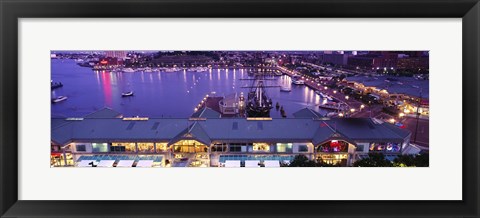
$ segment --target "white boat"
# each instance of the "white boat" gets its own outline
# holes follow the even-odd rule
[[[124,67],[123,72],[130,73],[132,73],[136,71],[131,68],[125,68]]]
[[[178,72],[183,70],[180,68],[174,67],[172,68],[165,68],[164,71],[167,72]]]
[[[197,67],[196,71],[199,72],[205,72],[209,70],[209,68],[207,67]]]
[[[57,103],[65,100],[68,98],[65,96],[59,96],[59,97],[52,99],[52,103]]]
[[[314,92],[319,95],[323,98],[328,100],[331,101],[333,100],[333,98],[323,93],[318,90]]]
[[[292,80],[292,83],[296,85],[304,85],[305,82],[302,80]]]
[[[205,72],[209,70],[209,68],[207,67],[194,67],[186,69],[190,72]]]
[[[133,94],[133,91],[129,91],[131,92],[122,93],[122,97],[126,97],[133,96],[134,92]]]
[[[281,86],[280,89],[280,91],[285,92],[290,92],[291,91],[291,87],[287,86]]]

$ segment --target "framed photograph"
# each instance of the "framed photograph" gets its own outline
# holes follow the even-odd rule
[[[384,217],[478,217],[479,164],[478,133],[479,36],[480,6],[477,0],[381,1],[223,1],[95,1],[81,0],[39,1],[1,1],[1,92],[0,175],[1,217],[225,217],[229,216],[258,217],[276,216],[353,217],[379,216]]]

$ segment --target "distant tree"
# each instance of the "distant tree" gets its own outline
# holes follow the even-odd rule
[[[353,165],[355,167],[391,167],[393,166],[392,162],[391,162],[385,158],[384,154],[380,153],[370,153],[368,158],[364,158],[355,162]]]
[[[316,167],[316,162],[308,159],[305,155],[297,155],[289,165],[289,167]]]
[[[296,155],[294,159],[288,166],[289,167],[337,167],[341,165],[335,164],[329,164],[324,162],[320,160],[318,161],[310,160],[304,155]]]
[[[429,165],[429,154],[427,153],[421,153],[423,154],[415,155],[400,155],[394,160],[393,165],[399,167],[428,167]]]
[[[415,166],[415,157],[412,155],[399,155],[398,157],[394,159],[393,165],[396,167],[408,167]]]
[[[420,154],[415,157],[415,166],[418,167],[428,167],[429,165],[429,154],[427,153],[422,153]]]

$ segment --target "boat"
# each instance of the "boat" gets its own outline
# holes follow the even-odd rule
[[[256,79],[256,86],[252,86],[250,91],[248,94],[247,104],[246,107],[247,117],[270,117],[270,111],[273,107],[273,104],[271,99],[269,99],[266,93],[265,88],[266,88],[263,82],[263,79]]]
[[[207,67],[197,67],[192,71],[199,72],[205,72],[209,70],[209,68]]]
[[[67,99],[69,97],[63,96],[59,96],[59,97],[52,99],[52,103],[58,103],[63,101]]]
[[[345,110],[347,109],[347,105],[343,103],[327,102],[327,103],[319,105],[319,108],[325,109],[336,110]]]
[[[143,72],[147,72],[148,73],[153,72],[153,70],[151,68],[147,67],[148,68],[144,68]]]
[[[133,94],[133,91],[129,91],[131,92],[122,93],[122,97],[126,97],[133,96],[134,92]]]
[[[136,72],[135,71],[135,70],[131,68],[125,68],[124,67],[123,72],[130,73]]]
[[[292,80],[292,83],[296,85],[304,85],[305,82],[302,80]]]
[[[63,84],[60,82],[55,82],[51,81],[51,90],[53,90],[57,88],[63,87]]]
[[[172,68],[166,68],[165,67],[164,72],[178,72],[183,70],[180,68],[174,67]]]
[[[291,91],[291,87],[285,86],[281,86],[280,89],[280,91],[285,92],[290,92]]]
[[[318,90],[316,90],[315,93],[321,96],[321,97],[330,101],[333,101],[333,98],[328,95],[327,95],[323,93]]]

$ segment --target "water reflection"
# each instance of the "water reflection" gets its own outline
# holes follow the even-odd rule
[[[237,70],[215,69],[216,75],[211,69],[205,72],[194,72],[184,71],[168,73],[162,72],[151,72],[119,73],[93,71],[89,68],[81,67],[75,64],[74,60],[52,60],[52,80],[64,83],[64,87],[52,91],[52,96],[63,95],[69,97],[66,101],[52,105],[52,115],[75,116],[82,116],[104,107],[109,107],[120,112],[126,116],[133,116],[138,115],[154,117],[188,117],[193,113],[193,109],[205,95],[214,92],[219,96],[242,92],[246,94],[250,90],[244,86],[251,86],[252,80],[239,80],[248,77],[247,70],[241,69]],[[285,109],[289,118],[296,111],[308,106],[322,113],[318,107],[322,100],[313,90],[305,86],[291,85],[291,77],[284,75],[271,80],[266,80],[266,85],[277,86],[287,86],[292,88],[292,92],[280,92],[279,88],[268,88],[267,93],[274,103],[279,102]],[[134,91],[135,96],[122,98],[121,92]],[[272,117],[282,117],[274,108],[271,113]]]

